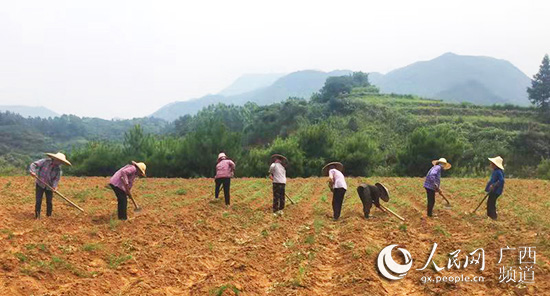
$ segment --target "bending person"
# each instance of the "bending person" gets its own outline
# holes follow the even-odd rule
[[[110,186],[114,192],[117,198],[117,211],[118,219],[123,220],[127,220],[127,197],[131,195],[131,190],[133,186],[135,180],[137,176],[146,177],[146,166],[143,162],[139,162],[132,161],[131,163],[125,166],[120,169],[111,177],[110,182]]]
[[[447,162],[446,158],[441,158],[438,160],[432,160],[433,167],[428,172],[424,183],[424,187],[426,191],[427,197],[427,216],[432,218],[433,214],[433,209],[435,205],[435,192],[443,193],[442,192],[440,185],[441,174],[442,170],[447,170],[451,168],[451,164]]]
[[[336,162],[332,162],[325,166],[322,170],[323,175],[329,177],[329,187],[333,193],[332,205],[333,209],[333,219],[337,221],[340,216],[342,207],[345,194],[347,190],[347,185],[343,173],[344,167],[342,163]]]

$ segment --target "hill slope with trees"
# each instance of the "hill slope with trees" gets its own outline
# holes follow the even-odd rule
[[[511,177],[535,177],[541,174],[550,155],[550,125],[538,121],[536,109],[509,105],[481,106],[464,103],[457,104],[405,95],[392,95],[380,94],[377,88],[371,85],[366,74],[355,73],[352,75],[328,78],[323,88],[309,99],[290,98],[283,102],[262,106],[252,103],[241,106],[219,104],[210,106],[193,115],[187,115],[175,121],[168,135],[160,136],[149,134],[137,127],[127,133],[124,142],[103,142],[91,144],[71,152],[70,156],[76,165],[68,172],[78,175],[107,175],[134,158],[148,163],[148,171],[151,176],[188,177],[213,177],[217,152],[224,150],[237,164],[237,176],[265,176],[271,153],[282,153],[290,159],[288,176],[319,176],[321,167],[329,161],[342,161],[346,167],[346,174],[356,176],[423,176],[431,165],[431,160],[445,156],[454,166],[447,174],[454,176],[483,176],[487,174],[487,158],[500,155],[506,160],[506,174]]]

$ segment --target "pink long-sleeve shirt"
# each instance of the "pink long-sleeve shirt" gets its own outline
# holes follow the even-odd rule
[[[216,166],[216,174],[215,179],[222,178],[229,178],[233,177],[233,175],[235,168],[235,163],[232,161],[228,159],[224,159],[219,162]]]
[[[127,193],[126,190],[125,181],[123,180],[126,180],[128,184],[128,190],[131,190],[132,187],[135,179],[137,176],[137,170],[135,166],[130,164],[129,164],[120,169],[112,176],[109,183]]]

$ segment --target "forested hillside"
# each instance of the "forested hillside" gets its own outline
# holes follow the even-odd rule
[[[148,165],[148,174],[152,176],[184,177],[213,176],[217,152],[224,150],[237,164],[237,176],[266,176],[270,153],[282,153],[290,159],[289,177],[319,175],[321,167],[329,161],[337,160],[344,163],[347,175],[362,176],[378,175],[423,176],[431,165],[430,160],[445,156],[454,166],[447,174],[457,176],[487,175],[487,157],[501,155],[506,161],[506,174],[511,177],[541,177],[549,167],[548,161],[542,160],[550,158],[550,125],[538,122],[535,109],[508,105],[498,106],[478,106],[470,104],[455,104],[404,95],[387,95],[378,93],[378,89],[369,84],[367,75],[355,72],[354,75],[328,78],[323,88],[309,100],[291,98],[283,102],[264,106],[251,103],[241,106],[212,105],[193,116],[187,115],[177,120],[168,135],[158,136],[137,127],[126,134],[123,142],[94,142],[68,154],[75,165],[67,172],[78,175],[109,175],[120,166],[133,159],[145,161]]]
[[[43,152],[60,150],[69,151],[75,147],[79,147],[91,141],[120,141],[125,132],[139,124],[145,132],[155,134],[162,134],[168,124],[163,120],[151,118],[141,118],[129,120],[106,120],[95,118],[82,118],[71,115],[65,115],[53,118],[25,118],[20,115],[9,112],[0,112],[0,174],[19,172],[34,158],[43,156]]]

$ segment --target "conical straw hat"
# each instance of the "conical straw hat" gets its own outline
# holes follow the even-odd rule
[[[46,153],[46,155],[50,157],[58,160],[62,162],[67,165],[71,166],[72,164],[67,160],[65,155],[62,153],[59,152],[55,154],[51,153]]]
[[[503,160],[500,156],[498,156],[493,158],[488,158],[488,160],[492,162],[494,164],[499,168],[504,171]]]

